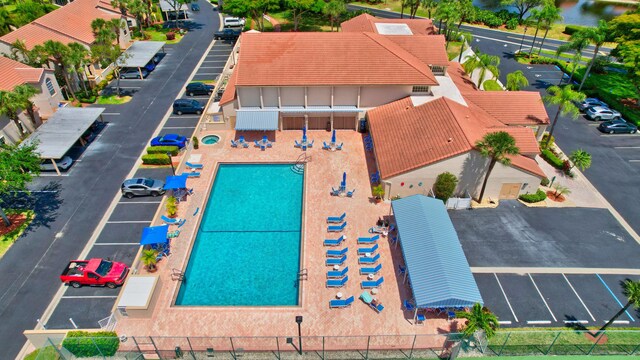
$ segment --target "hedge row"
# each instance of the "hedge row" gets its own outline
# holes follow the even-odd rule
[[[93,356],[109,357],[115,355],[118,349],[120,341],[116,333],[104,331],[97,332],[75,331],[69,331],[63,341],[62,346],[67,350],[77,357],[95,357]]]
[[[575,33],[588,28],[589,27],[584,26],[574,25],[566,25],[564,31],[562,32],[568,35],[571,35]]]
[[[177,156],[179,152],[179,148],[176,146],[151,146],[146,149],[148,155],[149,154],[165,154],[169,153],[173,156]]]
[[[532,194],[523,194],[519,196],[519,199],[525,202],[530,203],[534,203],[538,202],[543,201],[546,199],[546,194],[543,190],[538,189],[536,193]]]
[[[541,157],[554,167],[561,170],[564,170],[564,161],[555,155],[552,151],[548,149],[544,149],[541,153]]]
[[[171,159],[165,154],[146,154],[142,156],[142,160],[143,164],[150,165],[168,165],[171,163]]]

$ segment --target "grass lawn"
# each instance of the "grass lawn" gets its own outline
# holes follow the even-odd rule
[[[10,228],[10,231],[3,235],[0,235],[0,257],[2,257],[15,241],[20,237],[31,222],[34,216],[34,212],[32,210],[20,211],[12,210],[8,209],[10,210],[6,210],[6,215],[10,218],[19,216],[21,214],[26,217],[26,220],[20,225],[14,228]],[[4,222],[1,226],[4,228]]]
[[[51,346],[48,346],[43,348],[36,350],[26,356],[25,356],[24,360],[56,360],[60,359],[58,352]]]
[[[163,41],[168,44],[172,44],[179,43],[182,38],[184,36],[178,33],[175,33],[175,40],[166,40],[166,33],[172,29],[163,28],[159,30],[154,28],[144,29],[144,33],[150,38],[147,40],[156,41]]]
[[[331,31],[330,23],[325,15],[312,13],[307,13],[302,16],[299,26],[298,31],[308,32],[317,31]],[[293,28],[293,19],[289,11],[287,10],[277,12],[269,13],[269,16],[272,17],[280,22],[282,32],[291,31]]]
[[[554,57],[554,59],[556,55],[555,51],[544,49],[542,49],[541,53],[544,56]],[[559,54],[561,57],[563,56],[569,59],[573,58],[574,54],[569,52],[563,52]],[[587,63],[591,61],[591,57],[583,56],[582,55],[581,60],[582,61],[586,63]],[[538,50],[534,49],[534,54],[536,54]]]
[[[491,79],[483,82],[483,89],[486,91],[504,91],[504,89],[499,85],[497,81]]]
[[[97,104],[114,104],[114,105],[127,103],[131,100],[131,96],[125,96],[121,97],[114,95],[111,95],[107,96],[99,96],[97,100]]]
[[[458,42],[450,41],[447,49],[447,52],[449,60],[457,60],[458,57],[460,53],[461,45],[462,47],[462,42]]]

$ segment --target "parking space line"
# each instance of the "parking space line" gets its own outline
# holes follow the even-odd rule
[[[622,146],[620,147],[614,147],[614,149],[640,149],[640,146]]]
[[[532,325],[538,325],[551,324],[551,321],[547,320],[534,320],[530,321],[526,321],[527,324]]]
[[[607,285],[599,274],[595,274],[601,282],[606,288],[612,297],[614,298],[621,308],[624,308],[624,306],[615,295],[608,285]],[[630,319],[631,321],[635,321],[634,319],[626,309],[625,312]]]
[[[217,75],[220,73],[197,73],[196,76],[201,75]]]
[[[520,322],[519,321],[512,307],[504,290],[498,278],[496,273],[494,273],[494,276],[506,301],[509,308],[516,322]]]
[[[510,325],[513,323],[510,321],[498,321],[498,324],[501,325]]]
[[[163,127],[163,129],[195,129],[196,127],[197,126],[177,127],[165,127],[167,126]]]
[[[95,243],[94,246],[103,246],[120,245],[135,245],[139,246],[141,244],[139,243]]]
[[[630,322],[626,320],[615,320],[614,319],[613,324],[629,324]],[[607,321],[608,320],[604,320],[605,324]]]
[[[101,115],[114,116],[118,116],[121,114],[119,113],[104,113],[104,111]]]
[[[160,201],[134,201],[130,202],[118,202],[118,204],[158,204],[162,202]]]
[[[65,299],[96,299],[113,298],[117,298],[117,296],[99,296],[95,295],[97,296],[63,296],[60,298]]]
[[[169,119],[178,119],[195,118],[200,118],[201,115],[177,115],[175,116],[170,116]]]
[[[587,307],[586,305],[573,286],[565,275],[564,272],[562,275],[565,280],[568,284],[583,306],[587,312],[594,322],[597,320],[595,318]]]
[[[110,224],[124,224],[141,223],[151,223],[151,220],[141,220],[139,221],[134,220],[130,221],[108,221],[105,223]]]
[[[566,324],[588,324],[588,321],[586,320],[564,320],[563,322]]]
[[[219,68],[221,69],[224,67],[222,66],[202,66],[198,69],[215,69]]]
[[[618,138],[623,137],[640,137],[638,134],[598,134],[601,136],[607,136],[616,135],[614,136]]]
[[[630,162],[640,162],[640,160],[627,160]]]
[[[57,177],[61,176],[65,177],[70,175],[68,174],[63,174],[59,175],[55,174],[51,174],[43,173],[42,172],[37,176],[52,177]]]
[[[537,285],[532,277],[530,273],[526,274],[528,275],[536,290],[540,296],[543,302],[544,303],[555,322],[557,322],[558,321],[554,314],[553,313],[550,308],[540,291]]]

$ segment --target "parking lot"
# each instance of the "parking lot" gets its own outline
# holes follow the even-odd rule
[[[95,242],[86,258],[107,258],[131,265],[137,253],[142,229],[150,225],[161,201],[161,198],[145,197],[136,197],[132,199],[127,199],[123,197],[111,213],[105,225],[101,230]],[[73,326],[72,321],[78,328],[99,328],[98,321],[109,316],[121,288],[113,289],[98,287],[84,287],[79,289],[69,288],[65,290],[64,294],[46,323],[48,329],[65,329]],[[175,133],[191,138],[199,119],[199,115],[177,115],[171,114],[160,131],[160,135]],[[225,54],[227,58],[231,50],[231,44],[216,42],[211,48],[205,60],[194,74],[193,80],[199,80],[215,79],[222,70],[224,62],[216,69],[211,68],[206,61],[214,54],[216,58]],[[171,174],[171,168],[138,168],[133,177],[148,177],[158,179],[164,179]],[[188,97],[186,95],[182,97],[195,99],[205,105],[208,100],[209,96],[200,96]],[[125,83],[136,82],[141,80],[120,80]],[[168,50],[168,56],[173,56],[172,50]]]

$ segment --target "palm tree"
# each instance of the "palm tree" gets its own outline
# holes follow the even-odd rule
[[[465,31],[461,31],[459,32],[458,33],[461,40],[462,40],[460,52],[458,60],[459,64],[460,63],[462,59],[462,55],[465,49],[465,45],[469,45],[472,41],[472,37],[471,33]]]
[[[568,84],[571,84],[574,75],[580,61],[582,57],[582,51],[589,45],[589,41],[586,38],[582,37],[580,31],[572,35],[569,43],[564,44],[558,47],[556,51],[556,58],[562,53],[568,50],[572,50],[576,52],[575,53],[572,61],[573,67],[570,76],[568,80]],[[562,83],[564,77],[559,81]]]
[[[475,69],[480,69],[480,72],[478,82],[479,89],[484,81],[485,76],[488,69],[496,78],[499,76],[499,71],[498,67],[500,64],[500,57],[482,53],[477,50],[476,56],[468,59],[463,65],[465,71],[470,77]]]
[[[456,312],[456,318],[465,319],[467,320],[463,333],[466,337],[472,337],[477,331],[481,330],[485,332],[487,338],[494,336],[499,325],[498,319],[490,310],[478,303],[475,303],[470,311],[462,311]]]
[[[591,154],[581,149],[579,149],[572,152],[569,156],[570,160],[573,164],[571,168],[578,167],[582,171],[588,169],[591,165]]]
[[[531,14],[528,19],[529,20],[535,21],[535,29],[534,38],[533,38],[529,52],[529,57],[530,59],[535,45],[543,16],[542,14],[542,10],[536,9],[531,10]]]
[[[39,90],[33,86],[26,84],[22,84],[14,87],[13,92],[13,100],[20,108],[25,110],[33,124],[35,125],[35,117],[34,104],[31,100],[32,97],[39,93]]]
[[[548,95],[543,96],[543,101],[548,105],[558,105],[559,107],[553,120],[546,143],[543,147],[548,147],[550,139],[551,139],[560,114],[565,115],[569,115],[575,120],[579,115],[579,110],[574,104],[585,100],[585,95],[572,89],[571,85],[567,85],[563,87],[552,86],[547,89]]]
[[[507,74],[507,83],[506,88],[510,91],[519,91],[523,87],[529,86],[528,80],[524,74],[520,69],[514,72]]]
[[[331,27],[331,31],[333,31],[334,25],[335,23],[339,23],[340,16],[346,12],[347,10],[345,2],[342,0],[332,0],[326,4],[323,9],[323,13],[329,17]],[[335,30],[337,30],[339,25],[337,25]]]
[[[78,43],[74,42],[68,45],[69,50],[66,54],[65,58],[68,64],[70,65],[70,69],[78,75],[82,88],[85,93],[89,93],[86,86],[85,73],[83,69],[89,56],[89,51],[82,45]]]
[[[484,158],[490,158],[490,162],[484,179],[478,202],[481,203],[486,189],[487,182],[494,167],[498,162],[506,166],[510,165],[511,161],[509,155],[519,155],[519,149],[516,145],[515,140],[511,135],[503,131],[499,132],[493,132],[485,134],[484,137],[475,144],[476,148]]]
[[[555,1],[546,1],[541,13],[543,26],[545,30],[544,35],[539,47],[538,52],[539,57],[544,43],[547,37],[549,30],[554,23],[562,19],[561,13],[561,9],[555,6]]]
[[[627,298],[627,304],[616,313],[598,332],[599,333],[603,331],[613,323],[622,313],[626,312],[628,308],[632,305],[636,308],[640,307],[640,281],[634,281],[630,279],[625,279],[621,284],[623,289],[623,293]]]
[[[11,23],[10,19],[10,15],[6,9],[6,8],[2,7],[1,9],[0,7],[0,35],[4,35],[10,32],[11,31],[10,27]]]
[[[601,46],[606,42],[609,30],[608,23],[604,20],[600,20],[596,28],[590,27],[580,32],[582,37],[595,45],[593,56],[586,70],[582,80],[577,91],[581,91],[584,84],[598,55],[599,50]]]
[[[423,8],[427,9],[428,14],[428,18],[431,19],[432,17],[432,12],[433,8],[437,6],[438,2],[437,0],[420,0],[420,4]]]
[[[74,88],[71,87],[68,77],[68,71],[69,66],[67,56],[69,52],[69,47],[61,42],[51,40],[47,40],[43,45],[37,45],[33,48],[46,54],[53,59],[56,65],[59,66],[60,70],[65,81],[66,86],[72,98],[77,101],[77,99],[74,92]]]

